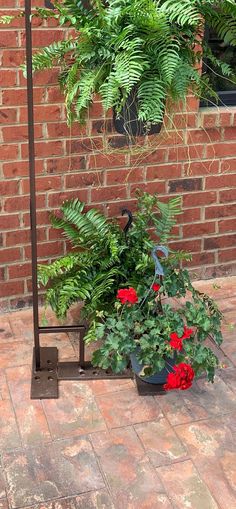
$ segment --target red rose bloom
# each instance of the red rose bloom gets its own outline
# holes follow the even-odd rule
[[[127,303],[134,304],[138,302],[138,297],[135,289],[131,287],[131,288],[124,289],[120,289],[117,294],[117,299],[123,304]]]
[[[153,291],[158,292],[161,286],[160,284],[154,283],[152,286]]]
[[[167,383],[163,386],[166,391],[170,390],[175,389],[185,390],[191,387],[195,374],[194,371],[190,365],[185,363],[181,363],[175,366],[174,367],[174,373],[169,373],[167,377]]]

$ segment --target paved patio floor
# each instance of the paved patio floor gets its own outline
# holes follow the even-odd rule
[[[224,325],[225,344],[220,354],[224,367],[218,371],[215,384],[208,384],[203,379],[197,382],[191,390],[181,393],[177,392],[155,397],[139,397],[133,381],[61,382],[59,400],[31,401],[29,396],[32,347],[32,312],[27,310],[0,316],[0,509],[31,507],[39,509],[192,509],[236,509],[236,351],[235,334],[230,325],[236,323],[236,277],[210,282],[197,282],[198,286],[212,294],[212,283],[218,287],[214,292],[228,323]],[[44,345],[58,345],[62,359],[76,359],[78,348],[75,340],[64,334],[41,337]]]

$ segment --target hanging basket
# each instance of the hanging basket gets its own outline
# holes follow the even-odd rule
[[[162,127],[162,122],[156,124],[152,124],[148,125],[138,119],[138,103],[137,92],[133,91],[129,96],[126,101],[119,114],[113,109],[113,118],[114,126],[117,132],[124,135],[131,136],[140,136],[156,134],[160,132]]]

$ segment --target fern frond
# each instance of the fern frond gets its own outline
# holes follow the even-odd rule
[[[161,79],[150,74],[145,76],[138,89],[138,101],[139,99],[138,111],[139,119],[145,121],[149,121],[155,123],[162,122],[165,108],[165,96],[166,98],[165,83]]]
[[[159,216],[156,225],[156,231],[159,238],[160,244],[166,244],[169,239],[170,233],[173,227],[176,223],[176,216],[181,213],[181,197],[171,198],[168,203],[164,203],[159,201],[157,203],[160,213],[160,218]]]
[[[60,41],[55,42],[50,45],[46,47],[42,50],[34,54],[32,60],[33,70],[36,71],[40,70],[54,67],[54,65],[60,63],[66,54],[74,50],[77,44],[75,39],[71,39]]]

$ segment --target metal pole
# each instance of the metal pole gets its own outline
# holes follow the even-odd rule
[[[34,122],[33,99],[33,88],[32,65],[32,44],[31,21],[31,0],[25,0],[25,20],[26,42],[27,83],[27,92],[28,114],[28,138],[29,160],[30,197],[30,213],[31,235],[32,277],[33,307],[33,317],[35,353],[35,367],[36,371],[40,371],[40,352],[39,329],[38,304],[37,266],[37,238],[36,215],[36,201],[35,178],[35,161],[34,138]]]

